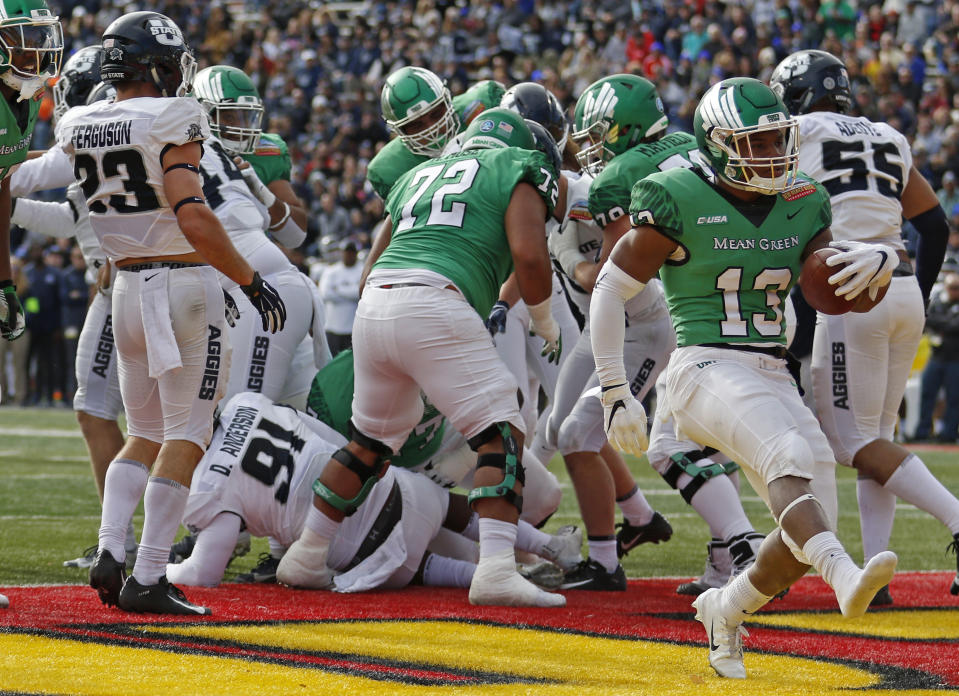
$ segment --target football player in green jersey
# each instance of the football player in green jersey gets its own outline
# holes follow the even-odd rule
[[[666,133],[668,121],[656,88],[649,80],[635,75],[621,74],[603,78],[588,87],[577,102],[574,136],[582,140],[581,163],[594,177],[589,189],[588,208],[593,221],[602,231],[602,244],[597,262],[585,259],[566,236],[566,251],[559,250],[565,270],[586,289],[592,289],[596,275],[616,243],[630,228],[628,210],[632,186],[652,173],[703,163],[694,135],[682,132]],[[736,478],[727,476],[738,468],[719,452],[706,456],[699,444],[674,435],[672,423],[659,408],[653,431],[658,437],[650,448],[649,462],[709,524],[723,573],[711,573],[724,584],[732,571],[750,566],[762,537],[755,532],[740,503]],[[616,453],[604,455],[613,480],[598,474],[596,453],[583,448],[583,417],[602,418],[583,406],[598,407],[594,398],[578,403],[563,423],[549,422],[564,446],[564,458],[581,499],[592,501],[606,499],[612,489],[625,518],[615,536],[616,550],[621,557],[639,543],[669,539],[669,526],[645,501],[626,465]],[[660,325],[656,299],[662,304],[659,282],[646,292],[645,308],[634,299],[627,305],[628,325],[625,348],[631,359],[628,370],[634,395],[641,401],[656,381],[675,343],[668,320]],[[603,515],[593,515],[594,525],[587,525],[591,554],[611,571],[615,560],[603,547],[614,531],[611,505]],[[593,370],[588,326],[573,354],[583,354]],[[695,594],[696,583],[684,583],[678,591]],[[657,334],[667,333],[658,344],[650,340]],[[598,567],[592,573],[601,578]]]
[[[762,543],[755,564],[722,589],[712,588],[698,596],[693,605],[710,638],[709,663],[722,677],[745,678],[741,622],[814,566],[833,589],[844,617],[862,616],[876,592],[892,578],[898,558],[891,551],[875,555],[863,570],[855,565],[832,530],[834,524],[815,494],[817,462],[833,462],[833,455],[815,417],[803,403],[787,366],[783,302],[807,255],[830,243],[831,210],[826,189],[798,173],[798,125],[771,88],[752,78],[731,78],[716,83],[701,100],[694,117],[695,136],[709,168],[678,168],[651,175],[634,185],[630,209],[632,228],[615,246],[596,283],[591,309],[592,340],[608,436],[615,447],[639,454],[647,445],[645,412],[630,392],[623,365],[623,302],[640,292],[659,271],[679,343],[667,366],[664,400],[680,431],[695,441],[728,453],[742,466],[754,489],[766,502],[779,526]],[[831,277],[840,294],[887,283],[893,269],[878,246],[865,244],[857,250],[836,254],[851,263]]]
[[[285,247],[294,248],[302,244],[306,236],[307,220],[306,207],[293,190],[290,182],[292,167],[288,147],[279,135],[261,132],[264,109],[259,93],[251,79],[240,69],[225,65],[216,65],[197,72],[193,86],[193,94],[207,112],[212,132],[234,158],[252,192],[268,208],[270,215],[269,235]]]
[[[12,167],[26,159],[41,101],[43,87],[46,80],[58,74],[62,56],[63,40],[59,20],[48,8],[44,0],[0,0],[0,93],[2,97],[0,108],[0,230],[0,336],[10,341],[21,336],[25,328],[24,314],[12,278],[9,235],[11,202],[8,176]]]
[[[382,115],[390,129],[397,137],[385,146],[369,163],[367,177],[376,194],[385,200],[391,188],[402,175],[423,161],[443,154],[445,148],[482,112],[498,105],[506,89],[495,80],[482,80],[454,99],[442,80],[430,70],[417,67],[404,67],[388,75],[381,94],[381,107]]]
[[[513,551],[523,483],[521,419],[514,380],[499,360],[481,317],[487,316],[502,283],[515,265],[521,292],[533,318],[531,328],[555,350],[559,350],[559,333],[550,311],[551,271],[545,241],[545,222],[558,197],[555,171],[536,145],[521,116],[505,109],[492,109],[466,129],[462,152],[422,163],[399,179],[387,198],[386,249],[372,259],[354,324],[354,394],[350,444],[336,454],[314,485],[315,497],[303,533],[283,558],[277,570],[278,581],[297,586],[328,587],[333,577],[326,564],[330,540],[344,517],[356,510],[424,413],[421,390],[478,453],[470,502],[480,516],[480,560],[469,591],[473,604],[563,606],[566,598],[540,590],[516,573]]]

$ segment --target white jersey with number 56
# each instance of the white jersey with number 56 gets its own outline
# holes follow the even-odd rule
[[[832,207],[832,237],[837,240],[880,241],[897,249],[905,249],[900,234],[901,206],[900,199],[912,167],[912,154],[905,136],[887,124],[872,122],[867,119],[830,112],[813,112],[798,117],[800,128],[800,170],[822,183],[829,193]]]

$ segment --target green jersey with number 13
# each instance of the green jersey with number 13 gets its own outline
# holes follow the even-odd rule
[[[786,343],[784,302],[801,269],[801,255],[808,242],[832,222],[828,192],[818,183],[801,175],[796,186],[774,196],[761,196],[753,202],[737,201],[710,183],[700,169],[679,168],[653,174],[634,185],[630,210],[632,226],[652,225],[681,246],[659,270],[679,347],[709,343]]]

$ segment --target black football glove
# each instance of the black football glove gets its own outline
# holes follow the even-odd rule
[[[18,338],[25,332],[25,320],[24,311],[18,297],[15,286],[11,280],[0,281],[0,334],[4,339],[12,341]]]
[[[259,273],[255,271],[253,279],[249,285],[240,285],[241,289],[247,296],[254,307],[261,316],[263,329],[272,333],[282,330],[285,324],[286,316],[286,310],[284,302],[275,289],[260,277]]]
[[[493,338],[498,333],[505,333],[507,317],[510,307],[507,302],[500,300],[495,303],[485,323],[486,327]]]

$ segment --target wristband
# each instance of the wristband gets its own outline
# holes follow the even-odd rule
[[[536,324],[542,327],[547,325],[553,320],[551,312],[551,298],[548,296],[545,300],[535,305],[527,305],[531,321]]]

